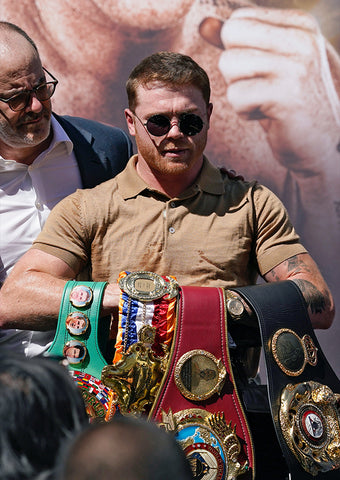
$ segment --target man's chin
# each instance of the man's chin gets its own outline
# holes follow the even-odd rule
[[[45,141],[49,137],[50,131],[50,122],[43,122],[43,124],[28,124],[28,128],[25,128],[22,137],[27,144],[32,145],[36,145],[41,143]]]

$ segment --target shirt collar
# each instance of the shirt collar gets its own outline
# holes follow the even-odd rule
[[[57,144],[61,143],[65,143],[66,148],[67,150],[67,154],[70,155],[73,149],[73,144],[68,135],[67,134],[52,114],[51,119],[51,123],[53,131],[53,138],[48,150],[51,151]]]
[[[118,187],[121,194],[124,199],[132,198],[136,196],[146,189],[150,189],[146,182],[138,175],[136,170],[137,154],[132,156],[124,170],[117,177]],[[219,195],[224,192],[224,187],[220,171],[210,163],[206,157],[204,156],[201,172],[195,182],[195,185],[201,190],[211,194]]]

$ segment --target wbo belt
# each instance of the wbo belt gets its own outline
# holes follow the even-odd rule
[[[340,383],[322,351],[311,325],[304,299],[297,285],[291,281],[273,283],[233,289],[251,305],[258,319],[266,364],[269,402],[277,437],[289,468],[292,480],[305,480],[314,478],[325,480],[340,479]]]

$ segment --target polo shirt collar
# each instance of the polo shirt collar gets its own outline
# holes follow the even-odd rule
[[[137,174],[136,168],[137,154],[131,157],[125,169],[117,177],[118,187],[121,194],[124,199],[132,198],[136,196],[146,189],[150,189],[146,182]],[[218,195],[224,193],[224,187],[220,171],[210,163],[206,157],[204,156],[201,172],[195,182],[195,186],[202,191],[212,194]]]

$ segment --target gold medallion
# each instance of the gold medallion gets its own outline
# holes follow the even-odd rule
[[[65,322],[66,328],[71,335],[77,336],[85,334],[89,326],[89,320],[87,316],[81,312],[77,311],[68,314],[68,315]]]
[[[69,364],[78,364],[84,361],[85,358],[87,354],[87,350],[86,347],[84,343],[78,340],[70,340],[64,345],[63,350],[63,355],[67,360]]]
[[[272,337],[271,346],[272,353],[277,364],[286,375],[293,376],[299,376],[304,370],[307,363],[313,366],[317,365],[317,350],[312,339],[308,334],[301,338],[291,329],[284,328],[277,331]]]
[[[233,480],[240,475],[244,474],[248,469],[248,461],[244,458],[241,459],[241,445],[235,430],[236,426],[226,422],[224,412],[219,412],[213,413],[200,409],[188,409],[177,412],[173,414],[171,410],[168,412],[162,412],[162,421],[161,426],[170,432],[175,433],[175,437],[183,449],[190,464],[194,477],[203,480]]]
[[[165,298],[170,299],[177,296],[179,287],[178,283],[170,276],[163,277],[155,273],[146,271],[139,271],[135,272],[132,272],[119,280],[119,287],[130,297],[143,302],[148,301],[152,301],[166,296]]]
[[[191,350],[183,355],[179,360],[176,365],[174,373],[174,379],[177,387],[183,396],[188,399],[197,401],[206,400],[216,393],[220,393],[225,381],[226,375],[226,369],[221,360],[216,359],[214,355],[204,350]]]

